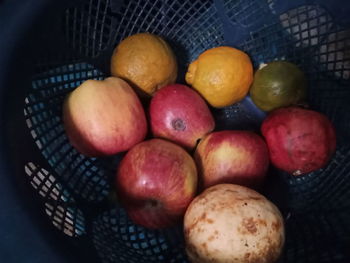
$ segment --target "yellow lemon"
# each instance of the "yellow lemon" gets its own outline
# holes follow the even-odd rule
[[[221,46],[204,51],[195,61],[193,61],[190,65],[186,74],[186,82],[201,94],[211,106],[218,108],[227,106],[235,103],[243,99],[247,94],[253,79],[253,67],[250,59],[246,53],[234,48],[226,46]]]

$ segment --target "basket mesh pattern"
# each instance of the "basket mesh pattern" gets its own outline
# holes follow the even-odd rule
[[[109,1],[102,1],[90,0],[88,5],[85,5],[81,8],[77,8],[67,9],[65,17],[65,23],[64,28],[66,29],[65,36],[70,45],[82,55],[88,57],[95,57],[99,55],[101,51],[107,48],[111,40],[111,34],[113,26],[111,17],[107,15],[111,12]]]
[[[46,214],[50,217],[52,224],[64,233],[69,236],[75,237],[80,236],[86,233],[85,226],[85,218],[80,209],[76,207],[76,202],[66,189],[63,188],[61,184],[58,183],[55,177],[46,170],[31,162],[25,166],[25,172],[30,178],[30,182],[33,187],[43,199]]]
[[[44,53],[38,60],[31,88],[26,96],[24,112],[26,124],[33,140],[33,147],[38,147],[45,162],[38,164],[29,159],[24,169],[33,188],[43,200],[43,209],[53,225],[69,236],[76,237],[84,235],[93,243],[102,262],[187,262],[185,253],[181,226],[161,231],[152,231],[133,224],[128,218],[124,210],[116,204],[111,183],[122,154],[106,158],[87,158],[79,153],[69,144],[63,128],[61,116],[63,100],[66,94],[88,79],[102,79],[109,75],[109,59],[114,48],[123,38],[138,32],[151,32],[162,36],[169,42],[177,55],[179,66],[179,82],[184,82],[183,77],[189,63],[205,50],[218,45],[232,45],[245,51],[250,55],[256,69],[262,63],[281,59],[293,62],[300,66],[307,75],[309,82],[309,106],[326,114],[335,124],[338,135],[338,147],[335,155],[327,167],[316,172],[296,178],[274,170],[271,181],[278,181],[279,186],[267,196],[284,196],[280,207],[286,214],[287,244],[280,262],[348,262],[349,256],[346,247],[350,242],[350,225],[349,214],[345,212],[350,203],[350,115],[350,91],[349,87],[350,65],[350,30],[335,23],[333,17],[325,8],[315,5],[304,5],[277,15],[273,8],[274,0],[176,0],[134,0],[128,1],[106,0],[88,0],[65,11],[62,15],[61,31],[52,33],[68,46],[62,54]],[[265,114],[257,109],[248,98],[234,105],[220,109],[212,109],[216,119],[218,129],[241,129],[258,130]]]
[[[42,151],[43,156],[47,159],[49,164],[55,171],[68,185],[72,190],[82,198],[90,200],[102,200],[108,193],[109,187],[107,183],[106,169],[100,169],[96,159],[87,159],[78,153],[68,142],[62,124],[61,116],[62,110],[62,103],[65,95],[71,90],[77,87],[85,80],[91,78],[99,79],[103,78],[103,74],[88,64],[84,63],[76,63],[63,66],[53,69],[41,75],[37,75],[33,83],[33,89],[26,99],[25,116],[27,121],[27,125],[31,130],[31,134],[36,143],[37,147]]]
[[[336,212],[338,213],[318,214],[317,216],[296,214],[287,219],[287,225],[286,249],[281,262],[288,262],[347,262],[349,258],[348,244],[350,240],[348,235],[343,234],[345,233],[349,233],[349,214],[345,212]]]
[[[184,262],[185,258],[182,242],[179,242],[182,237],[181,228],[169,229],[165,231],[151,230],[133,224],[127,216],[124,210],[118,207],[105,212],[94,221],[93,228],[93,233],[94,243],[100,253],[101,257],[107,262],[135,262]]]

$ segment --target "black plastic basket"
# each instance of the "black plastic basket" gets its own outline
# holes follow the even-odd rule
[[[247,51],[257,69],[260,63],[283,59],[296,63],[307,75],[309,82],[309,99],[310,107],[327,115],[336,126],[338,143],[337,151],[326,168],[297,178],[272,169],[264,193],[279,206],[285,217],[287,234],[285,250],[279,262],[350,262],[350,11],[350,3],[345,1],[307,0],[130,0],[83,0],[79,1],[11,0],[0,5],[0,111],[1,117],[0,126],[0,205],[0,262],[11,262],[187,262],[181,226],[159,231],[149,230],[133,224],[115,200],[111,181],[122,155],[105,158],[88,158],[80,154],[69,144],[62,125],[61,110],[63,97],[86,79],[102,79],[109,75],[109,61],[114,47],[125,37],[138,32],[151,32],[162,36],[169,42],[177,55],[179,66],[179,83],[184,82],[183,77],[189,63],[205,50],[214,46],[229,45]],[[226,108],[213,110],[218,129],[258,129],[265,115],[247,99]]]

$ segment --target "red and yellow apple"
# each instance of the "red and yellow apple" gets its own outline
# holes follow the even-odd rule
[[[194,160],[183,148],[171,142],[161,139],[151,139],[140,143],[133,147],[125,156],[119,165],[115,182],[118,195],[129,216],[134,223],[153,229],[173,226],[182,218],[188,206],[196,194],[197,186],[197,171]]]
[[[82,154],[92,157],[110,155],[125,151],[141,141],[145,138],[147,130],[147,123],[145,113],[141,104],[136,94],[130,86],[123,80],[115,77],[111,77],[104,80],[88,80],[84,82],[77,88],[67,95],[64,102],[63,109],[63,120],[66,133],[71,144]]]
[[[334,127],[328,118],[324,115],[318,112],[297,107],[287,107],[272,111],[264,121],[261,128],[262,133],[265,138],[270,151],[270,155],[271,163],[278,168],[296,176],[311,172],[320,169],[326,165],[335,151],[336,147],[336,135]]]
[[[269,156],[268,149],[263,139],[258,135],[249,131],[241,131],[225,130],[211,133],[202,139],[198,145],[195,154],[195,160],[198,166],[200,187],[203,189],[221,183],[230,183],[242,185],[254,188],[259,187],[264,180],[269,164]]]
[[[152,131],[154,136],[164,138],[173,141],[182,146],[188,149],[194,148],[198,140],[213,130],[215,126],[215,121],[204,99],[194,90],[184,85],[175,84],[164,87],[158,91],[151,100],[150,109],[150,122]]]

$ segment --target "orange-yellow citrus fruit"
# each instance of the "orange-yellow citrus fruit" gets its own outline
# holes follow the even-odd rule
[[[155,91],[167,85],[175,82],[177,75],[177,64],[175,56],[169,45],[160,37],[149,33],[140,33],[128,37],[119,43],[119,44],[114,51],[111,60],[111,72],[112,76],[116,76],[122,78],[130,83],[134,87],[149,95],[153,95]]]
[[[204,51],[195,61],[193,61],[190,65],[186,74],[186,82],[201,94],[211,106],[218,108],[227,106],[235,103],[243,99],[247,94],[253,79],[253,67],[250,59],[246,53],[234,48],[226,46],[221,46]]]

